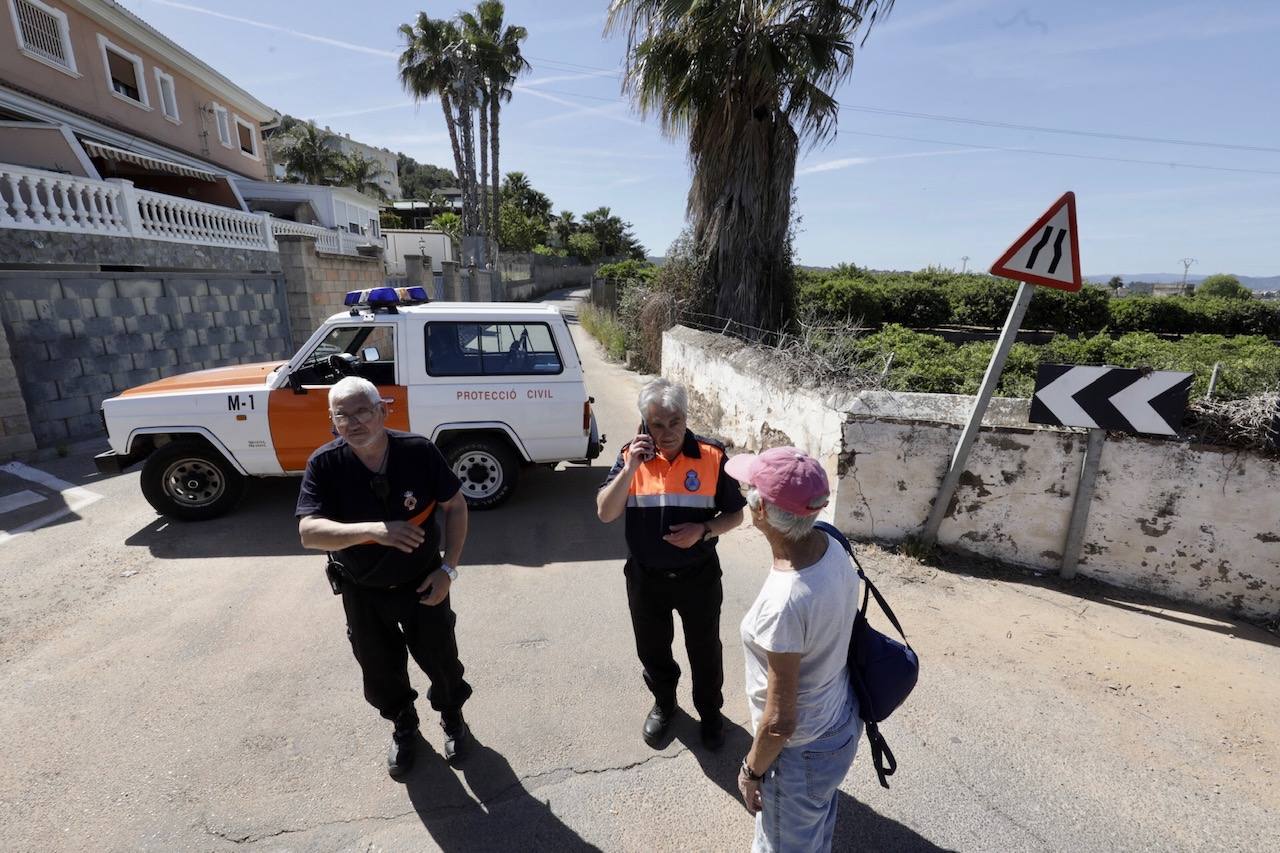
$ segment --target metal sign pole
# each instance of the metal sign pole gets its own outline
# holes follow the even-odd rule
[[[940,488],[924,527],[921,539],[930,544],[937,542],[938,531],[965,467],[970,450],[979,432],[984,415],[997,386],[1006,360],[1033,294],[1034,287],[1026,282],[1021,282],[994,352],[982,382],[967,424],[955,449],[951,463]]]
[[[1089,429],[1088,434],[1088,442],[1075,496],[1061,565],[1060,576],[1064,579],[1071,579],[1075,576],[1092,498],[1106,431],[1102,429]]]

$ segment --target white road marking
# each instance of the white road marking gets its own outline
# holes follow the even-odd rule
[[[0,496],[0,514],[19,509],[44,501],[45,497],[29,490],[23,490],[10,494]]]
[[[28,533],[67,515],[76,512],[101,499],[101,495],[19,462],[11,462],[0,467],[2,471],[57,491],[66,504],[57,510],[6,532],[0,530],[0,545],[7,543],[17,536]]]

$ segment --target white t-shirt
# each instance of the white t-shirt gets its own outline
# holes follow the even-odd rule
[[[827,550],[817,563],[795,572],[771,569],[762,589],[740,625],[746,664],[746,688],[752,713],[753,730],[758,731],[766,700],[768,668],[767,652],[801,654],[797,704],[797,726],[786,746],[804,746],[840,722],[850,690],[847,668],[847,653],[858,604],[859,578],[842,546],[829,536]]]

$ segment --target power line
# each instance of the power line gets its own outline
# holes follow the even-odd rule
[[[1019,147],[1007,147],[971,144],[944,140],[876,133],[871,132],[846,130],[841,133],[879,138],[946,145],[975,150],[1007,152],[1121,163],[1163,166],[1165,167],[1264,175],[1280,175],[1280,170],[1268,170],[1218,166],[1170,161],[1163,161],[1071,153]]]
[[[1064,134],[1106,139],[1247,151],[1280,153],[1280,148],[1158,137],[1151,137],[1096,131],[1026,125],[981,119],[897,110],[844,103],[840,103],[841,108],[867,113],[962,124],[976,126],[1044,133]]]
[[[1245,151],[1280,153],[1280,147],[1237,144],[1175,138],[1124,134],[1115,132],[1029,125],[978,118],[893,109],[866,105],[840,102],[840,107],[858,112],[932,121],[1032,132],[1082,136],[1093,138]],[[532,61],[554,66],[564,66],[566,70],[586,70],[608,72],[620,78],[622,74],[615,69],[579,64],[543,58],[527,57]],[[600,97],[581,95],[595,99]]]

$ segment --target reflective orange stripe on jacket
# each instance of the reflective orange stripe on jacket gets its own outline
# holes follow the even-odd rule
[[[660,454],[642,464],[636,471],[629,489],[627,506],[640,508],[681,507],[714,510],[718,479],[724,455],[723,450],[715,445],[698,441],[699,457],[691,457],[682,453],[669,462]],[[629,447],[622,452],[629,454]]]

